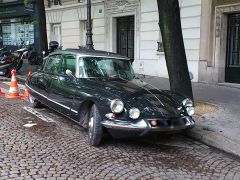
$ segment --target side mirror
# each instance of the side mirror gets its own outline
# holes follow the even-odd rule
[[[73,79],[73,82],[76,82],[76,78],[77,79],[73,74],[71,70],[67,69],[65,72],[67,76],[69,76],[72,81]]]
[[[72,76],[73,76],[72,71],[68,69],[67,69],[65,73],[67,74],[65,75]]]

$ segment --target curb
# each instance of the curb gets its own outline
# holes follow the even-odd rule
[[[194,139],[202,142],[207,145],[214,147],[232,155],[236,156],[240,158],[240,144],[239,144],[223,135],[217,132],[211,130],[207,130],[202,126],[197,126],[199,127],[195,127],[187,133],[185,134],[188,136]]]

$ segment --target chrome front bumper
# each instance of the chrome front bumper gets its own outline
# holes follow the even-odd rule
[[[146,119],[142,119],[134,123],[132,122],[117,120],[106,120],[102,121],[102,125],[108,129],[124,130],[129,131],[137,131],[142,132],[141,135],[143,135],[149,132],[153,131],[162,132],[166,132],[179,131],[192,128],[195,126],[195,122],[192,118],[188,116],[178,118],[169,120],[170,119],[154,119],[158,121],[158,125],[154,127],[150,124],[151,119],[147,120]]]

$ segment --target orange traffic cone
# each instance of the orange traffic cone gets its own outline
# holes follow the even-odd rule
[[[0,96],[3,96],[5,94],[0,87]]]
[[[7,93],[6,98],[13,98],[11,99],[17,98],[21,98],[21,96],[19,94],[19,89],[18,84],[16,80],[16,71],[14,68],[11,72],[12,78],[11,77],[11,82],[8,94]]]
[[[30,71],[32,70],[28,71],[27,77],[30,77],[32,75],[32,71]]]
[[[29,93],[26,87],[25,88],[24,94],[20,97],[23,99],[28,99],[29,97]]]

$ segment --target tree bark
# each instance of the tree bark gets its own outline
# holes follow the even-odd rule
[[[178,0],[157,0],[158,5],[159,17],[159,24],[162,35],[163,44],[166,60],[169,77],[171,91],[181,94],[192,99],[193,99],[192,87],[188,68],[187,61],[184,44],[183,39],[181,23],[179,3]]]
[[[38,15],[37,18],[38,16],[39,30],[39,48],[40,52],[38,52],[42,54],[43,51],[45,51],[45,55],[48,55],[48,49],[47,38],[46,21],[45,8],[44,4],[44,0],[39,0],[35,1],[37,2],[38,11]]]

